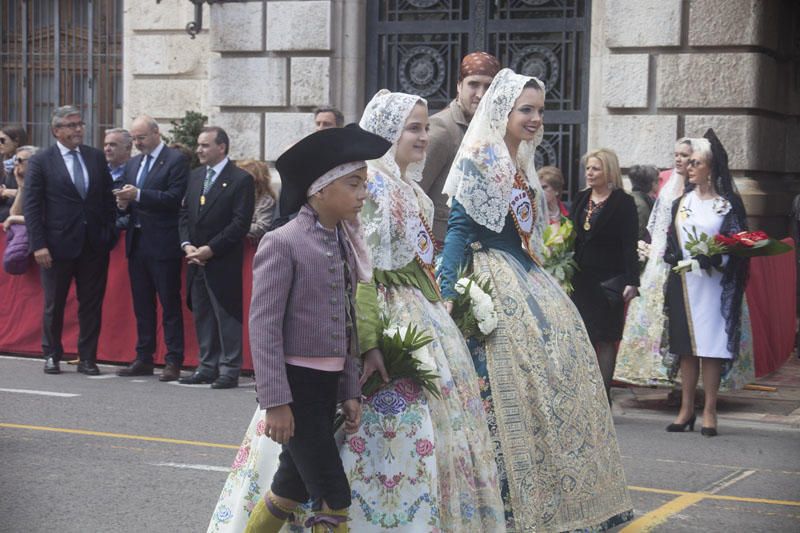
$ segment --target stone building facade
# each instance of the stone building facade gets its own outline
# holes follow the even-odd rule
[[[590,10],[589,110],[586,145],[590,148],[604,146],[616,149],[623,167],[646,163],[669,168],[674,140],[682,136],[698,136],[713,126],[729,152],[731,167],[755,224],[783,235],[791,198],[800,191],[800,6],[792,0],[592,0]],[[332,104],[342,109],[349,122],[358,118],[365,102],[367,0],[258,0],[212,3],[203,7],[203,30],[192,40],[183,29],[194,16],[194,7],[188,0],[125,0],[124,117],[146,112],[165,123],[189,110],[202,111],[232,134],[232,157],[258,157],[273,161],[286,147],[313,129],[311,112],[317,105]],[[525,4],[546,4],[549,0],[516,0]]]

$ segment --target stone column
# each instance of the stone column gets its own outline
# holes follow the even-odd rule
[[[761,226],[778,235],[785,235],[785,218],[793,192],[800,191],[800,158],[797,153],[800,112],[800,85],[791,75],[798,67],[792,36],[792,24],[798,17],[798,6],[788,0],[601,0],[593,2],[589,147],[605,146],[617,150],[623,169],[636,164],[653,164],[663,168],[670,167],[674,140],[682,136],[699,137],[712,126],[729,152],[730,165],[754,226]]]
[[[171,127],[168,121],[184,117],[185,111],[198,111],[207,113],[207,67],[209,52],[209,36],[207,31],[203,31],[192,41],[185,31],[186,24],[194,18],[194,6],[185,0],[162,0],[158,5],[154,1],[124,0],[123,39],[123,122],[120,126],[129,128],[132,118],[140,114],[149,114],[159,122],[163,133],[168,133]],[[207,21],[208,11],[207,5],[204,9],[204,16]]]

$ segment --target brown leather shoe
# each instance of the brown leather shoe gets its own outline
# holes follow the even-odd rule
[[[180,377],[180,368],[172,364],[167,363],[161,373],[159,377],[159,381],[164,382],[177,381]]]
[[[122,377],[141,376],[153,375],[153,365],[150,363],[145,363],[137,359],[129,366],[117,371],[117,375]]]

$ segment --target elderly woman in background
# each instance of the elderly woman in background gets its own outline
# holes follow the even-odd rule
[[[716,403],[722,374],[728,372],[739,355],[742,338],[742,322],[744,294],[749,265],[749,259],[724,255],[691,255],[686,248],[687,238],[695,232],[713,236],[719,234],[729,235],[747,230],[746,215],[743,202],[735,190],[729,170],[727,153],[712,130],[708,130],[704,139],[692,139],[693,153],[688,165],[688,191],[673,206],[664,261],[674,266],[682,259],[693,259],[696,263],[690,271],[678,274],[671,270],[667,281],[665,309],[668,326],[667,336],[668,344],[666,362],[672,377],[680,370],[682,385],[682,398],[680,411],[674,422],[667,427],[668,432],[681,432],[694,429],[696,417],[694,410],[695,391],[701,366],[705,399],[701,434],[708,437],[717,435]]]
[[[569,216],[568,210],[560,199],[563,192],[565,180],[560,169],[553,166],[544,166],[538,172],[545,199],[547,210],[547,223],[556,225],[560,224],[562,219]]]
[[[259,160],[243,160],[236,162],[238,166],[247,172],[253,177],[255,186],[255,207],[251,224],[250,229],[247,236],[253,244],[257,244],[270,226],[274,217],[276,205],[276,196],[270,184],[271,178],[268,166],[266,162]]]
[[[573,279],[574,290],[572,297],[585,323],[590,338],[595,347],[607,395],[610,402],[610,388],[616,361],[616,344],[622,337],[625,303],[637,295],[639,272],[637,253],[638,222],[636,208],[633,198],[623,190],[618,158],[612,150],[604,148],[588,152],[583,159],[588,187],[578,194],[573,205],[571,218],[576,231],[575,259],[579,267]]]
[[[632,187],[631,195],[634,200],[637,212],[639,224],[639,228],[638,239],[649,241],[647,227],[651,212],[655,201],[654,196],[654,187],[658,179],[659,173],[656,167],[648,165],[635,165],[629,169],[629,177]]]

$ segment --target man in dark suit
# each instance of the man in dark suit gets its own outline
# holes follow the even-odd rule
[[[158,125],[152,117],[142,116],[134,120],[131,130],[131,135],[139,154],[125,166],[123,187],[115,192],[118,208],[130,214],[129,228],[126,234],[126,251],[137,330],[136,359],[131,365],[116,372],[121,376],[153,375],[153,357],[156,347],[156,294],[161,304],[164,339],[167,347],[166,364],[159,381],[173,381],[179,379],[184,353],[184,335],[180,293],[182,257],[178,227],[181,202],[185,192],[189,169],[188,160],[179,151],[166,147],[160,136]]]
[[[205,127],[198,137],[197,155],[202,165],[191,173],[181,210],[180,227],[181,245],[189,265],[187,273],[188,305],[192,309],[200,352],[200,364],[193,375],[179,381],[183,384],[211,383],[212,389],[236,388],[242,362],[242,288],[243,240],[249,229],[254,207],[254,182],[250,175],[237,167],[228,159],[229,139],[224,130],[218,127]]]
[[[82,144],[84,127],[80,111],[73,106],[62,106],[55,111],[51,124],[52,132],[57,141],[56,145],[40,152],[30,159],[25,182],[24,214],[32,250],[40,268],[44,293],[43,334],[42,344],[45,361],[44,373],[59,374],[63,349],[61,340],[66,299],[72,279],[76,281],[79,327],[78,352],[80,360],[78,372],[97,376],[96,354],[101,325],[102,304],[106,286],[110,250],[114,243],[115,202],[112,192],[112,180],[102,151]]]

